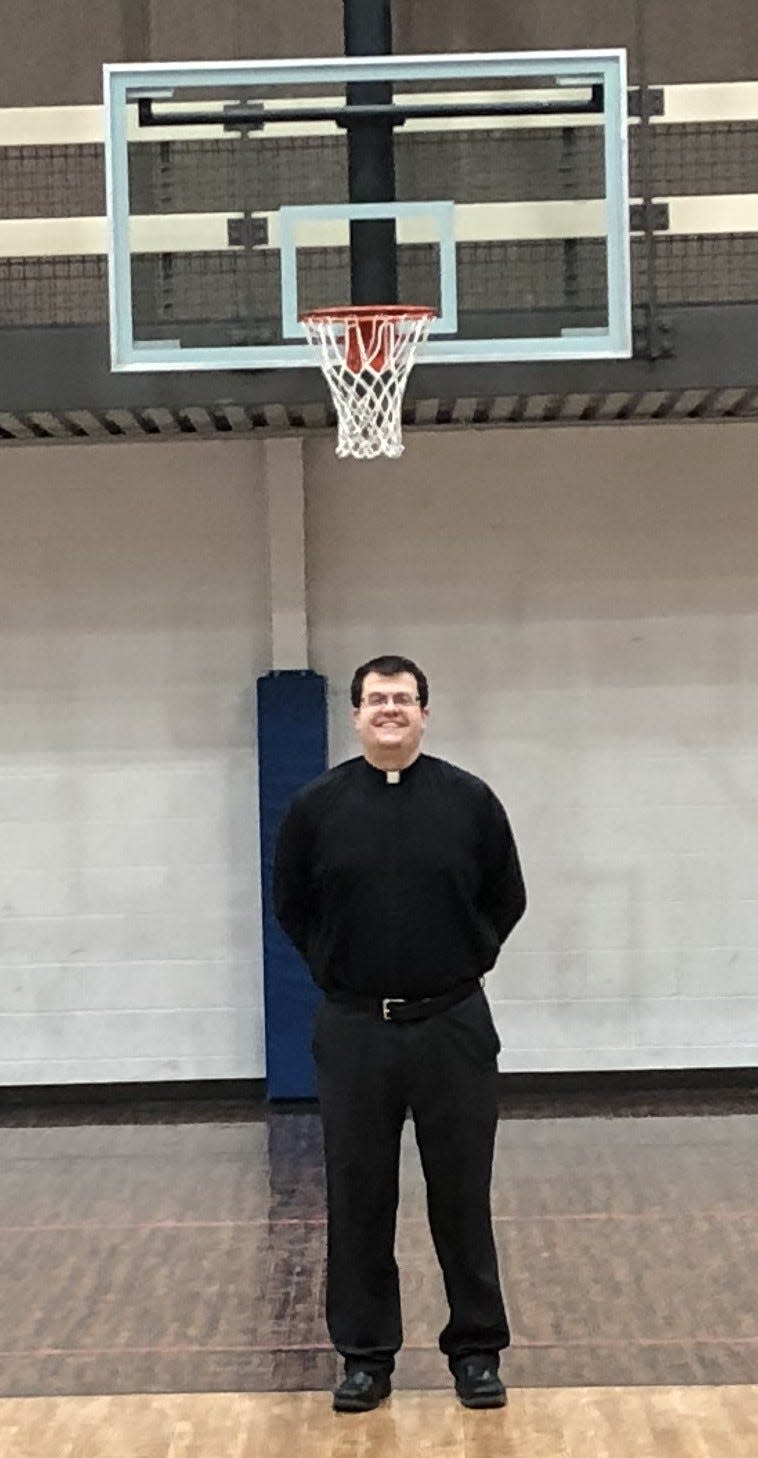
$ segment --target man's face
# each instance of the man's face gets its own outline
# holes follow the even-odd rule
[[[364,679],[361,705],[353,711],[354,722],[366,755],[370,760],[391,761],[401,767],[416,758],[428,716],[428,709],[422,709],[418,701],[418,686],[413,674],[406,672],[386,677],[371,671]]]

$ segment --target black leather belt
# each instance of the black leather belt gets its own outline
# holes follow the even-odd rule
[[[329,990],[326,995],[329,1000],[374,1012],[388,1022],[407,1022],[421,1020],[443,1011],[466,999],[482,986],[479,979],[470,979],[437,996],[414,1000],[391,997],[382,998],[354,993],[344,990]]]

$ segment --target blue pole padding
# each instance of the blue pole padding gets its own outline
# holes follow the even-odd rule
[[[314,1009],[320,996],[303,961],[276,921],[273,908],[273,863],[277,832],[283,815],[295,791],[327,769],[328,756],[327,735],[326,679],[310,670],[273,671],[257,680],[261,870],[262,886],[266,1083],[268,1099],[305,1099],[315,1097],[315,1072],[309,1045]]]

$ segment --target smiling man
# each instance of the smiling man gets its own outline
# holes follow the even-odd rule
[[[351,687],[353,717],[363,754],[326,772],[295,795],[279,830],[274,873],[275,913],[326,995],[317,1010],[313,1040],[325,1148],[328,1219],[326,1316],[330,1335],[345,1364],[345,1376],[334,1395],[334,1408],[351,1412],[368,1411],[388,1396],[402,1333],[397,1264],[394,1255],[401,1133],[408,1109],[412,1114],[426,1182],[429,1220],[451,1314],[439,1339],[465,1407],[503,1406],[506,1393],[498,1374],[499,1354],[510,1343],[491,1226],[490,1189],[497,1116],[497,1056],[500,1045],[481,982],[527,904],[518,857],[506,813],[489,786],[468,772],[420,751],[429,715],[427,677],[410,659],[386,654],[357,668]]]

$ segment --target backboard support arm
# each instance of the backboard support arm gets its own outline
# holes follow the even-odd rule
[[[396,198],[394,143],[394,119],[391,113],[393,91],[391,82],[352,82],[346,88],[347,107],[369,108],[369,115],[356,119],[347,131],[349,201],[360,203],[394,202]],[[351,301],[354,305],[398,303],[397,237],[395,219],[389,218],[369,221],[352,220],[350,226]],[[392,27],[391,0],[343,0],[345,55],[392,55]],[[376,106],[390,109],[390,114],[371,112]]]

